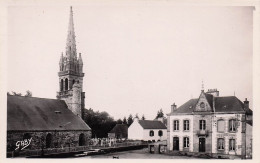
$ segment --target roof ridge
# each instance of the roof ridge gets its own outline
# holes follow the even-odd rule
[[[55,99],[47,98],[39,97],[25,96],[9,95],[6,96],[10,96],[17,97],[28,98],[32,98],[41,99],[52,100],[63,101],[65,100]]]

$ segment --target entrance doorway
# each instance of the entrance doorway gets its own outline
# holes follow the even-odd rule
[[[82,132],[79,136],[79,146],[84,146],[85,144],[85,137],[83,133]]]
[[[205,152],[205,138],[199,138],[199,152]]]
[[[178,152],[179,148],[179,138],[177,137],[173,137],[173,150],[177,150]]]

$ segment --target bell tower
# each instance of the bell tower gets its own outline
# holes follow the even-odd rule
[[[83,70],[83,63],[80,52],[78,56],[77,55],[76,43],[75,36],[73,18],[73,14],[72,7],[70,7],[70,14],[67,38],[65,56],[62,52],[60,57],[59,66],[59,70],[58,74],[59,78],[59,85],[60,89],[57,93],[57,98],[65,101],[68,106],[68,107],[74,114],[79,116],[83,119],[83,110],[85,106],[85,92],[83,92],[83,79],[84,75]]]

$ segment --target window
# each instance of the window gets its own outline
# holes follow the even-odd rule
[[[178,120],[174,120],[174,131],[180,130],[179,129],[179,121]]]
[[[199,122],[200,126],[200,130],[205,130],[206,128],[206,121],[204,120],[200,120]]]
[[[224,139],[222,138],[218,138],[218,147],[217,145],[218,149],[219,150],[224,150]]]
[[[151,137],[154,136],[154,131],[152,130],[151,129],[150,134]]]
[[[161,136],[159,137],[163,136],[163,134],[162,130],[159,130],[158,132],[158,136]]]
[[[235,139],[230,139],[229,142],[229,149],[230,151],[234,151],[235,149]]]
[[[184,131],[188,131],[189,129],[189,120],[184,120]]]
[[[50,148],[52,144],[52,136],[49,132],[46,137],[46,148]]]
[[[235,132],[236,130],[236,121],[234,119],[230,119],[232,120],[229,120],[229,131],[231,132]]]
[[[188,137],[184,137],[183,142],[184,140],[183,145],[184,143],[184,148],[188,148],[189,146],[189,138]]]
[[[64,82],[63,79],[61,79],[60,86],[60,91],[63,91],[63,86],[64,88],[63,83]]]
[[[224,132],[225,124],[223,119],[221,119],[217,121],[217,131],[220,132]]]
[[[65,82],[65,90],[68,90],[68,79],[66,77]]]

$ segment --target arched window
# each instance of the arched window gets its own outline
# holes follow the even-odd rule
[[[236,120],[235,119],[231,119],[230,121],[229,119],[229,131],[231,132],[235,132],[236,130]]]
[[[154,131],[152,130],[150,130],[150,135],[151,137],[154,136]]]
[[[217,121],[217,131],[220,132],[224,132],[225,126],[224,120],[222,119],[221,119]]]
[[[63,85],[64,82],[63,79],[61,79],[60,86],[60,91],[64,91],[63,90],[64,83]]]
[[[49,132],[46,137],[46,148],[50,148],[52,143],[52,136]]]
[[[65,90],[68,90],[68,79],[66,77],[65,82]]]
[[[82,132],[79,136],[79,146],[84,146],[85,144],[85,137],[83,133]]]
[[[163,136],[163,134],[162,130],[159,130],[158,132],[158,136],[161,136],[159,137]]]

